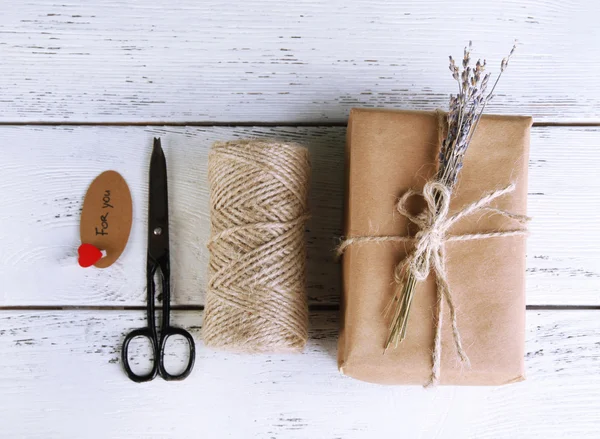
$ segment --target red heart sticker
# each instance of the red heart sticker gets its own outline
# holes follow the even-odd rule
[[[93,265],[100,260],[103,256],[102,251],[93,245],[84,243],[78,249],[78,253],[79,257],[78,261],[80,266],[85,268]]]

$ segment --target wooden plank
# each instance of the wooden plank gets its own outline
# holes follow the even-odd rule
[[[198,339],[198,354],[195,369],[187,381],[166,383],[160,379],[144,384],[130,383],[121,369],[119,351],[125,332],[144,324],[142,311],[82,311],[40,312],[2,311],[0,315],[0,348],[3,354],[0,366],[1,410],[5,437],[80,438],[83,431],[88,438],[124,437],[165,438],[187,437],[300,438],[317,437],[321,438],[426,437],[528,438],[597,437],[600,406],[600,334],[598,330],[599,311],[528,311],[527,358],[528,381],[499,388],[444,387],[427,391],[419,387],[389,387],[367,384],[340,375],[336,368],[337,313],[325,312],[311,314],[311,338],[304,354],[248,356],[209,351],[200,342],[201,312],[176,312],[174,323],[190,328]],[[168,356],[171,366],[181,361],[180,345],[174,345],[174,353]],[[131,357],[134,362],[147,362],[148,351],[141,349]]]
[[[52,0],[33,0],[5,10],[0,23],[2,62],[0,121],[343,121],[352,106],[427,109],[447,106],[447,95],[456,89],[447,69],[447,55],[459,56],[468,39],[475,39],[477,54],[488,59],[495,71],[516,37],[522,44],[489,110],[493,112],[533,114],[540,121],[600,121],[599,44],[596,19],[600,12],[600,4],[592,0],[522,2],[487,0],[364,2],[338,2],[311,0],[275,3],[264,0],[233,0],[223,7],[222,2],[193,0],[141,2],[102,1],[59,3]]]
[[[71,305],[141,306],[145,303],[145,256],[147,189],[147,170],[152,136],[162,136],[167,156],[170,182],[172,258],[174,292],[173,303],[179,305],[203,305],[208,254],[205,244],[209,236],[208,195],[206,172],[208,150],[213,141],[249,137],[272,137],[306,144],[312,153],[313,175],[311,195],[312,218],[308,226],[307,237],[309,248],[307,293],[312,304],[337,304],[339,295],[339,265],[333,261],[333,250],[340,235],[343,199],[343,156],[345,129],[341,127],[231,127],[0,127],[0,143],[12,146],[4,149],[0,166],[0,185],[3,189],[3,208],[0,212],[0,279],[0,306]],[[596,174],[600,128],[545,127],[533,129],[530,168],[529,206],[533,218],[528,253],[528,305],[599,305],[598,289],[600,260],[600,182]],[[75,251],[79,245],[78,221],[82,200],[88,185],[97,174],[108,168],[120,171],[130,185],[134,202],[134,221],[129,246],[116,264],[105,270],[78,268]]]
[[[600,139],[600,128],[536,128],[532,134],[529,175],[529,211],[534,220],[530,225],[531,235],[528,242],[527,263],[528,304],[591,304],[596,305],[600,304],[598,292],[600,281],[600,231],[600,185],[594,160],[589,158],[597,153]]]

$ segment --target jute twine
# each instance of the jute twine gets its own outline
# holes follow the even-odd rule
[[[207,346],[245,352],[278,352],[301,351],[307,342],[308,313],[305,292],[305,252],[304,225],[308,217],[307,204],[310,167],[307,149],[298,145],[268,141],[235,141],[226,143],[215,142],[209,156],[209,171],[211,222],[209,277],[206,300],[203,336]]]
[[[435,324],[435,335],[433,343],[431,375],[426,387],[439,385],[441,372],[442,336],[442,328],[444,312],[444,302],[448,305],[454,343],[457,356],[462,364],[470,366],[468,357],[463,347],[457,320],[457,313],[447,276],[445,242],[451,242],[524,236],[528,234],[526,225],[530,218],[525,215],[517,214],[489,206],[494,200],[512,192],[517,188],[513,182],[502,188],[483,194],[479,199],[450,215],[451,189],[434,178],[426,183],[422,191],[410,189],[401,196],[396,205],[396,211],[420,228],[416,236],[357,236],[345,238],[336,251],[340,257],[350,245],[388,242],[409,243],[414,245],[414,250],[395,267],[394,280],[400,292],[407,271],[411,273],[417,281],[424,281],[432,271],[436,276],[437,314]],[[448,233],[452,225],[464,218],[481,211],[503,216],[517,223],[520,227],[509,230],[496,230],[480,233],[453,235]],[[412,215],[407,208],[409,198],[416,195],[422,196],[427,206],[419,215]],[[438,135],[441,143],[444,124],[444,116],[442,112],[437,112],[438,122]],[[402,299],[395,295],[394,300]]]

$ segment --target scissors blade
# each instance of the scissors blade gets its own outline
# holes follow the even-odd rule
[[[161,142],[160,138],[154,138],[153,149],[150,162],[149,181],[149,199],[148,222],[148,255],[159,263],[168,262],[163,258],[168,257],[169,249],[168,191],[166,159],[161,146]]]

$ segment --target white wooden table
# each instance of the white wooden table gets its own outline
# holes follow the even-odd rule
[[[3,8],[0,24],[0,201],[0,436],[4,438],[377,438],[600,438],[600,181],[597,161],[600,157],[600,6],[595,0],[483,1],[368,1],[164,0],[129,2],[122,0],[73,1],[31,0]],[[533,115],[529,202],[533,222],[527,257],[527,382],[499,388],[456,388],[382,387],[340,376],[335,365],[340,267],[332,261],[332,250],[341,231],[344,125],[351,106],[417,109],[445,108],[453,83],[447,68],[447,55],[460,56],[463,45],[473,38],[477,55],[486,56],[494,70],[516,37],[521,43],[489,112]],[[213,141],[242,137],[273,137],[305,143],[312,151],[314,170],[308,275],[311,310],[311,339],[303,355],[244,356],[208,351],[200,341],[209,227],[206,174],[207,151]],[[197,338],[198,355],[194,373],[184,382],[134,384],[123,375],[119,350],[126,331],[144,324],[144,277],[147,170],[152,136],[161,136],[169,162],[175,324],[190,328]],[[117,263],[107,270],[81,269],[76,264],[79,215],[85,190],[94,176],[106,169],[119,170],[130,184],[134,201],[134,223],[129,245]],[[167,360],[175,364],[182,359],[175,354]],[[140,349],[136,354],[140,361],[148,352]]]

